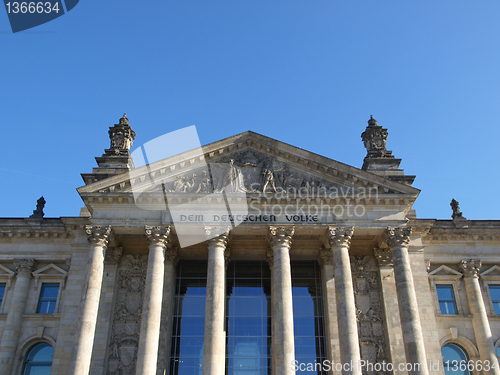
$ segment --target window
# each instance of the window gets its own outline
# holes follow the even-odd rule
[[[203,350],[206,295],[207,261],[180,261],[177,270],[173,322],[171,353],[170,374],[175,375],[189,374],[192,375],[202,375],[203,371]]]
[[[457,310],[454,296],[453,285],[436,285],[436,289],[438,298],[439,306],[441,314],[451,315],[449,314],[457,314]]]
[[[0,284],[0,306],[1,308],[5,292],[6,286],[6,284]]]
[[[465,351],[459,346],[455,344],[449,344],[444,345],[441,351],[443,359],[444,370],[446,375],[450,374],[457,375],[470,375],[466,365],[468,361],[468,357]]]
[[[489,289],[492,303],[496,315],[500,315],[500,285],[489,285]]]
[[[323,302],[322,297],[320,267],[316,261],[302,261],[300,262],[291,262],[292,286],[294,330],[295,350],[295,358],[299,364],[317,363],[321,364],[327,358],[325,348]],[[326,375],[327,373],[318,366],[315,371],[297,371],[296,374],[311,375]]]
[[[227,306],[226,321],[226,335],[227,339],[226,370],[226,375],[264,375],[271,374],[271,272],[267,262],[239,261],[232,261],[229,265],[227,272],[226,291],[226,302]]]
[[[59,284],[43,284],[41,289],[38,307],[37,309],[37,313],[48,314],[54,313],[56,305],[59,288]]]
[[[48,344],[44,343],[40,343],[33,347],[29,352],[24,363],[24,370],[23,375],[50,375],[52,364],[53,357],[54,353],[54,349]]]

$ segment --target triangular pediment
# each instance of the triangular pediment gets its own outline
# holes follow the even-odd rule
[[[403,203],[411,205],[418,194],[420,190],[336,161],[249,131],[214,143],[139,167],[126,173],[87,185],[78,189],[82,197],[97,194],[101,196],[110,195],[154,194],[167,193],[185,195],[205,195],[213,192],[246,193],[250,196],[290,193],[313,196],[348,197],[355,199],[363,199],[368,191],[377,192],[377,197],[384,199],[397,197]]]
[[[493,266],[487,269],[480,274],[482,278],[487,277],[496,277],[500,278],[500,267],[496,265]]]
[[[450,276],[460,278],[462,277],[462,273],[451,268],[445,265],[442,265],[437,268],[431,272],[429,272],[430,277],[431,276]]]
[[[48,280],[61,283],[62,288],[64,288],[65,282],[68,272],[56,265],[52,263],[44,266],[32,272],[32,274],[35,280],[34,286],[36,290],[39,284],[39,280]]]

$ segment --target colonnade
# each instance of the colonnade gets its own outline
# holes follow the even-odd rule
[[[333,321],[332,313],[336,310],[338,335],[339,358],[342,363],[352,363],[354,366],[344,366],[342,373],[346,375],[361,375],[362,371],[357,365],[361,358],[357,325],[356,310],[349,251],[354,227],[328,226],[326,230],[325,242],[327,255],[333,272],[327,272],[323,282],[327,285],[325,306],[327,321]],[[164,272],[175,273],[176,253],[169,247],[171,230],[169,226],[145,227],[149,245],[149,255],[136,369],[136,375],[153,375],[157,373],[158,345],[162,306],[173,300],[174,287],[167,288],[168,295],[164,295]],[[293,226],[269,226],[268,231],[269,246],[268,261],[271,269],[272,343],[272,359],[273,373],[277,375],[290,375],[294,373],[292,364],[295,359],[290,256],[290,250],[295,230]],[[393,264],[406,361],[423,365],[411,374],[428,375],[425,350],[408,250],[411,227],[387,228],[385,239],[390,248],[385,251],[385,258],[392,257],[392,261],[383,263],[385,268]],[[225,287],[225,271],[229,256],[228,233],[211,236],[207,243],[208,258],[203,367],[203,375],[223,375],[225,371],[225,329],[224,325]],[[87,227],[90,245],[86,292],[81,306],[71,363],[70,374],[87,375],[89,370],[102,280],[104,252],[112,236],[111,227]],[[481,325],[487,318],[476,278],[466,278],[466,286],[476,298],[478,309],[473,309],[474,319]],[[2,358],[8,356],[10,332],[2,338],[0,351]],[[332,327],[326,327],[327,337],[335,333]],[[490,349],[491,342],[484,338],[485,346]],[[14,322],[7,317],[7,327]],[[332,340],[327,346],[333,351]],[[465,264],[463,269],[471,269],[470,265]],[[22,282],[15,288],[24,288]],[[330,352],[329,356],[337,356],[338,354]],[[330,296],[335,296],[335,304]],[[210,236],[210,227],[206,232]],[[20,306],[24,301],[18,300]]]

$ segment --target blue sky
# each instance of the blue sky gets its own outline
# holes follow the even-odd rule
[[[500,219],[500,201],[495,197],[500,181],[498,170],[500,103],[500,1],[488,0],[479,2],[459,1],[254,0],[219,1],[82,1],[70,12],[52,22],[12,35],[6,12],[0,9],[0,122],[2,130],[0,204],[0,217],[28,217],[42,194],[46,200],[46,217],[77,216],[82,203],[75,189],[83,184],[80,173],[91,172],[96,160],[109,145],[108,130],[126,111],[136,135],[135,147],[170,131],[196,124],[202,145],[250,130],[360,168],[366,153],[360,137],[371,114],[389,131],[387,146],[402,162],[405,173],[417,175],[413,186],[423,190],[414,206],[420,218],[451,218],[450,199],[457,199],[467,219]]]

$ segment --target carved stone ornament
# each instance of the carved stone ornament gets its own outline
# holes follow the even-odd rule
[[[374,256],[377,262],[380,267],[392,267],[393,265],[393,260],[392,253],[389,248],[384,249],[380,248],[374,248]]]
[[[283,245],[290,248],[292,243],[292,238],[296,229],[292,226],[269,226],[269,238],[271,246],[273,249],[278,246]]]
[[[105,263],[114,265],[118,264],[123,253],[123,247],[112,247],[106,250]]]
[[[179,260],[178,253],[178,248],[176,247],[172,247],[165,250],[165,260],[170,261],[174,263],[174,266],[176,266]]]
[[[116,298],[113,323],[108,355],[108,366],[107,375],[114,375],[135,374],[139,336],[142,312],[142,306],[146,275],[147,262],[146,258],[138,254],[124,256],[126,261],[122,262],[121,269],[118,274]]]
[[[216,247],[221,247],[226,248],[229,240],[229,227],[223,226],[205,226],[205,233],[208,238],[207,243],[207,248]]]
[[[410,236],[412,232],[412,227],[388,227],[386,232],[386,236],[385,241],[391,248],[393,247],[400,246],[407,247],[410,240]]]
[[[272,249],[270,248],[269,247],[266,251],[266,260],[268,263],[271,270],[272,270],[274,263],[274,254]]]
[[[96,226],[86,225],[85,230],[88,236],[88,240],[90,244],[105,247],[113,240],[112,229],[111,231],[111,226],[102,226],[98,225]]]
[[[454,199],[453,198],[450,204],[451,207],[453,212],[452,213],[452,218],[455,219],[466,219],[463,217],[463,213],[460,211],[459,202]]]
[[[328,196],[336,199],[340,194],[341,187],[323,178],[312,175],[304,171],[294,169],[276,158],[250,150],[246,150],[222,157],[215,162],[208,163],[208,168],[207,166],[166,178],[149,191],[162,191],[175,194],[180,193],[196,194],[217,193],[227,192],[232,194],[253,193],[311,196]],[[352,187],[347,190],[349,195],[359,193]]]
[[[371,116],[368,122],[368,126],[365,131],[362,133],[361,137],[367,150],[367,158],[394,158],[391,151],[387,151],[386,144],[388,133],[386,129],[378,125],[377,121]]]
[[[33,214],[29,217],[32,218],[43,218],[44,214],[43,210],[46,202],[43,196],[37,200],[36,210],[33,210]]]
[[[151,226],[145,225],[145,232],[150,246],[155,245],[164,246],[162,247],[167,247],[170,240],[171,226]]]
[[[459,264],[459,266],[461,270],[464,275],[464,277],[468,277],[479,278],[480,273],[480,269],[482,266],[482,261],[480,260],[472,260],[473,259],[466,261],[467,260],[462,260]]]
[[[318,263],[321,265],[319,266],[328,265],[332,265],[333,263],[333,254],[331,250],[323,247],[321,249],[320,247],[318,258],[317,256]]]
[[[326,242],[329,246],[334,247],[338,246],[349,247],[351,243],[351,239],[354,231],[354,227],[339,227],[329,226],[327,229]]]
[[[128,154],[132,146],[136,134],[129,125],[129,121],[125,113],[122,118],[119,120],[119,124],[115,124],[114,126],[109,128],[110,145],[110,149],[106,150],[106,154],[123,155]]]
[[[31,275],[32,270],[35,265],[35,260],[33,259],[14,259],[13,261],[15,268],[16,266],[16,271],[18,275]]]

